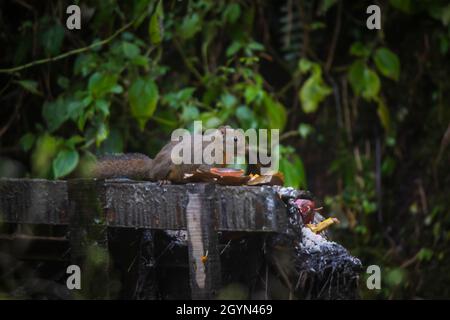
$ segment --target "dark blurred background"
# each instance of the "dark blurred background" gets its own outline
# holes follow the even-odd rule
[[[7,177],[71,178],[83,174],[84,165],[97,154],[113,152],[141,152],[153,156],[169,138],[172,130],[181,127],[190,128],[194,120],[202,120],[206,128],[226,124],[238,128],[277,128],[281,130],[281,168],[288,186],[310,189],[324,207],[324,216],[337,216],[343,222],[333,230],[334,239],[342,243],[366,265],[378,264],[382,271],[382,290],[368,290],[362,278],[361,298],[405,299],[450,297],[450,181],[449,158],[450,126],[450,4],[446,1],[429,0],[349,1],[336,0],[236,1],[213,0],[55,1],[6,0],[0,3],[0,176]],[[66,7],[77,3],[81,9],[81,30],[68,30]],[[372,4],[381,7],[381,30],[368,30],[366,8]]]

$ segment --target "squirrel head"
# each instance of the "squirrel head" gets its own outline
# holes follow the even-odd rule
[[[237,130],[228,125],[224,125],[219,127],[215,129],[206,130],[204,134],[204,139],[206,147],[207,148],[214,146],[216,150],[220,150],[220,163],[216,164],[232,164],[235,156],[242,152],[239,148],[245,148],[245,141],[240,146],[239,138],[237,134]]]
[[[223,139],[224,154],[224,158],[227,164],[232,164],[236,157],[245,157],[245,155],[248,150],[248,146],[246,142],[245,136],[243,131],[238,129],[234,129],[230,126],[227,125],[219,127],[219,131],[221,132]]]

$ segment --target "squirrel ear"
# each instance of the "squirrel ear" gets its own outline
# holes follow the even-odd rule
[[[232,129],[232,127],[228,125],[224,125],[226,126],[221,126],[217,129],[223,134],[225,134],[227,129]]]

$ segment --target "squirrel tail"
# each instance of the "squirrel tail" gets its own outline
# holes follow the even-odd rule
[[[94,165],[91,172],[92,177],[101,179],[122,178],[127,178],[135,180],[145,180],[150,178],[150,170],[154,161],[144,154],[136,153],[128,153],[126,154],[113,154],[101,156]]]

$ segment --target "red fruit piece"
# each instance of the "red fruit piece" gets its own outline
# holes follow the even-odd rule
[[[306,199],[298,199],[294,201],[294,202],[297,207],[298,208],[302,218],[304,224],[308,224],[312,222],[314,218],[315,212],[315,205],[314,201]]]

